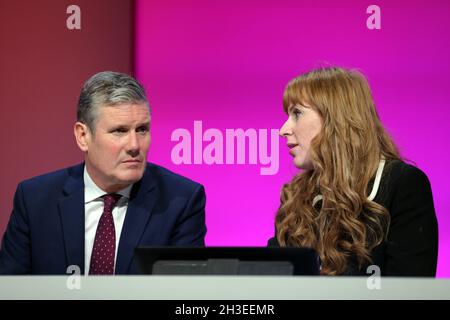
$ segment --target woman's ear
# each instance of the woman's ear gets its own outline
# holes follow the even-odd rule
[[[74,126],[74,133],[77,145],[82,150],[80,151],[87,152],[88,150],[89,143],[91,140],[91,133],[87,125],[81,122],[77,121]]]

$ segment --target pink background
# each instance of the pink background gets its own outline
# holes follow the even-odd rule
[[[225,135],[225,129],[278,129],[285,119],[281,104],[283,88],[290,79],[311,68],[327,64],[359,69],[368,77],[382,121],[400,147],[403,156],[414,161],[428,176],[431,182],[439,224],[440,238],[438,277],[450,277],[450,217],[450,202],[447,165],[450,152],[449,106],[450,96],[449,84],[450,68],[449,55],[450,1],[375,1],[381,9],[381,30],[370,30],[366,27],[367,9],[372,1],[183,1],[138,1],[136,2],[135,73],[147,89],[153,111],[152,135],[153,140],[149,156],[150,160],[163,165],[205,185],[207,194],[207,245],[265,245],[274,230],[274,216],[279,203],[279,188],[297,172],[287,151],[284,139],[280,140],[279,172],[274,175],[260,175],[261,164],[209,165],[205,164],[177,165],[171,161],[171,150],[178,143],[171,141],[172,132],[180,128],[188,129],[193,136],[194,121],[202,121],[203,131],[212,128],[218,129]]]
[[[134,8],[132,0],[38,0],[0,0],[0,144],[1,148],[0,167],[0,237],[2,237],[11,214],[13,203],[13,196],[19,182],[44,173],[70,166],[83,161],[83,155],[75,143],[73,128],[76,118],[76,107],[82,85],[92,74],[105,70],[113,70],[133,74],[134,56]],[[66,26],[66,20],[69,16],[66,12],[68,5],[77,4],[81,9],[81,30],[69,30]]]

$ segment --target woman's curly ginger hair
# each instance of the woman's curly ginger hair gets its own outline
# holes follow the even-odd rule
[[[374,177],[382,156],[387,161],[400,158],[397,148],[382,126],[377,113],[368,84],[364,76],[358,72],[334,67],[329,67],[311,71],[292,80],[284,90],[283,105],[286,114],[289,108],[298,104],[309,106],[319,113],[323,122],[322,131],[312,140],[310,152],[313,169],[302,172],[282,188],[281,204],[276,217],[277,240],[281,246],[303,246],[317,249],[322,262],[322,274],[334,275],[345,273],[350,258],[355,260],[360,268],[371,262],[370,251],[385,240],[390,221],[389,213],[383,206],[368,199],[368,186]],[[323,196],[322,207],[313,207],[313,198],[319,194]]]

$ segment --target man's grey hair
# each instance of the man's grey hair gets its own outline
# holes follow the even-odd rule
[[[95,131],[95,123],[97,119],[98,112],[100,107],[120,105],[121,104],[138,104],[145,103],[149,105],[143,86],[135,79],[127,74],[109,71],[106,71],[95,74],[85,82],[80,94],[77,110],[77,121],[81,122],[87,125],[89,129],[93,132]]]

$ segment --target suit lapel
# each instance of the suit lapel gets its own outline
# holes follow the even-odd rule
[[[82,176],[84,165],[82,164],[73,168],[69,169],[69,178],[63,188],[64,196],[58,200],[58,205],[62,226],[64,241],[66,252],[66,258],[67,266],[76,265],[80,267],[81,274],[84,274],[84,240],[85,226],[84,189],[83,176]]]
[[[135,249],[138,245],[142,235],[145,230],[153,208],[156,202],[157,196],[157,192],[156,183],[151,174],[150,168],[148,164],[143,179],[134,185],[131,193],[129,202],[123,227],[122,228],[117,257],[115,272],[117,274],[124,274],[128,273]]]

